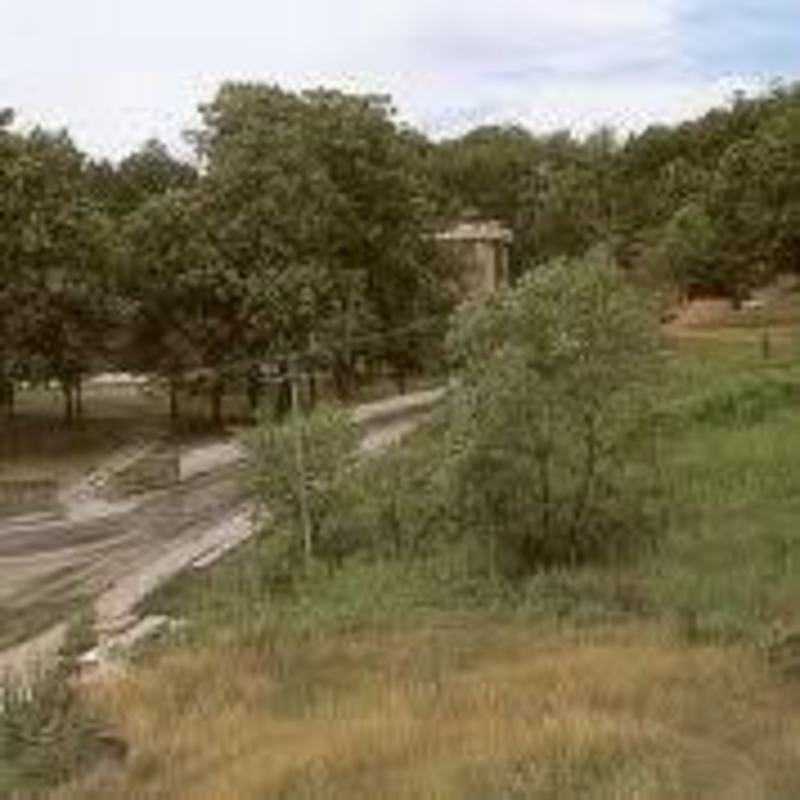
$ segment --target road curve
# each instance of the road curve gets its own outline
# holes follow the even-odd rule
[[[160,490],[83,519],[51,520],[32,524],[21,521],[0,526],[0,608],[8,619],[33,607],[51,610],[40,620],[54,625],[79,598],[97,598],[101,609],[103,595],[109,599],[108,608],[124,609],[131,604],[128,598],[141,594],[140,588],[153,584],[153,576],[164,579],[190,562],[192,553],[199,553],[212,538],[214,547],[224,546],[219,537],[241,537],[241,533],[224,526],[241,515],[246,505],[246,492],[242,478],[242,460],[233,460],[227,452],[220,466],[196,473],[178,485]],[[358,407],[355,416],[365,429],[364,450],[380,449],[408,432],[441,396],[441,392],[424,392]],[[36,637],[27,644],[0,653],[0,672],[19,663],[27,652],[39,653]],[[58,638],[53,627],[37,639],[52,644]],[[26,636],[35,637],[41,630],[25,631]]]

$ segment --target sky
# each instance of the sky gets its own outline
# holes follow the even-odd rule
[[[579,136],[605,124],[624,132],[640,130],[653,122],[675,123],[727,102],[736,88],[754,94],[775,79],[800,80],[800,0],[335,0],[68,0],[0,0],[0,108],[11,106],[17,113],[17,129],[66,127],[80,147],[94,157],[118,160],[155,136],[180,155],[190,154],[180,132],[198,125],[197,105],[211,100],[223,80],[263,81],[294,89],[328,86],[354,92],[390,92],[403,120],[435,138],[458,135],[480,124],[519,123],[540,134],[570,127]]]

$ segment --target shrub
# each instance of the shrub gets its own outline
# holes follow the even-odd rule
[[[617,270],[585,262],[560,262],[529,272],[515,288],[502,293],[493,303],[463,313],[451,338],[452,352],[463,373],[449,403],[450,421],[447,446],[453,505],[458,511],[462,530],[486,546],[489,570],[514,575],[529,573],[539,567],[621,557],[651,540],[657,529],[655,466],[647,457],[654,386],[660,363],[656,315],[643,294],[631,287]]]
[[[40,789],[63,781],[89,766],[104,750],[102,743],[105,731],[102,721],[87,707],[69,681],[71,666],[63,665],[40,673],[29,685],[8,679],[0,683],[0,797],[6,791]]]
[[[255,429],[246,435],[244,441],[250,460],[250,484],[259,502],[260,515],[263,522],[282,532],[279,554],[275,554],[276,562],[288,576],[298,567],[304,552],[307,558],[320,556],[330,561],[340,558],[353,548],[341,529],[340,514],[347,508],[348,474],[351,470],[358,442],[357,428],[348,411],[322,406],[308,415],[291,417],[282,423],[276,423],[263,413]]]

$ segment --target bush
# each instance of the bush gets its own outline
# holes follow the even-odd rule
[[[250,460],[250,484],[259,502],[262,523],[281,531],[274,559],[278,570],[290,576],[299,566],[305,553],[306,558],[318,556],[332,562],[354,549],[341,525],[341,513],[348,508],[349,482],[358,443],[358,432],[350,414],[344,410],[322,406],[310,414],[291,417],[283,423],[274,423],[268,414],[262,414],[255,429],[246,435],[244,441]]]
[[[41,789],[65,780],[91,765],[105,750],[103,743],[105,732],[103,722],[86,707],[69,681],[71,666],[60,666],[41,673],[29,686],[8,679],[0,683],[0,796],[4,796],[4,791]]]
[[[270,543],[270,582],[291,581],[302,562],[302,544],[308,532],[314,557],[324,559],[330,573],[352,555],[370,561],[418,558],[455,545],[465,553],[468,572],[515,578],[550,566],[619,560],[654,542],[663,518],[650,434],[654,432],[653,391],[659,373],[660,347],[655,309],[613,269],[586,263],[558,263],[528,274],[517,288],[501,293],[493,303],[465,312],[456,322],[449,345],[461,373],[437,422],[406,446],[367,458],[356,457],[357,431],[346,412],[326,408],[279,426],[265,421],[248,438],[253,467],[252,484],[277,529]],[[306,486],[306,511],[301,504],[300,485]]]
[[[463,375],[449,402],[450,422],[447,447],[453,507],[458,510],[461,529],[484,546],[489,571],[509,575],[527,574],[540,567],[619,558],[652,541],[659,526],[657,472],[648,447],[652,426],[653,389],[660,370],[660,349],[655,308],[615,270],[588,262],[559,262],[528,273],[516,288],[506,291],[491,304],[462,314],[450,342]]]

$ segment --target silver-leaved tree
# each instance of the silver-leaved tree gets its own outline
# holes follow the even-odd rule
[[[462,376],[451,396],[447,454],[453,490],[452,502],[463,534],[473,536],[493,573],[523,574],[539,568],[618,556],[649,539],[656,527],[651,515],[655,473],[648,433],[652,392],[660,361],[656,318],[652,305],[613,268],[585,261],[559,261],[531,272],[493,303],[466,313],[458,320],[452,335],[453,352]]]

